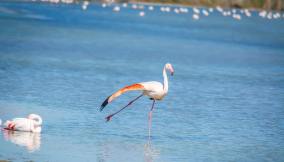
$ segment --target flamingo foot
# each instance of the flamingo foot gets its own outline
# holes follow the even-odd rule
[[[109,121],[110,121],[113,115],[112,113],[111,115],[110,115],[105,118],[107,123]]]

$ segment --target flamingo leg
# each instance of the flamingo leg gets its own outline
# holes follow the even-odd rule
[[[148,139],[150,142],[151,134],[152,120],[152,113],[154,108],[155,100],[153,100],[152,106],[148,116]]]
[[[105,118],[107,123],[109,120],[110,122],[110,120],[113,116],[117,114],[127,107],[131,105],[134,101],[138,100],[139,98],[143,96],[143,94],[142,94],[136,98],[128,103],[128,104],[116,112],[112,114],[111,114]]]

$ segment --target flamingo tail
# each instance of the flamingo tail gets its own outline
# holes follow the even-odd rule
[[[105,99],[105,100],[102,104],[100,108],[100,112],[101,111],[105,108],[107,104],[111,102],[116,98],[124,93],[128,91],[140,90],[144,90],[144,86],[138,83],[128,86],[125,87],[119,90]]]

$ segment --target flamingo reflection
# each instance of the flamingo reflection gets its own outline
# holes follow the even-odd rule
[[[4,137],[6,140],[11,142],[19,146],[26,147],[26,148],[29,152],[33,152],[39,149],[40,149],[41,140],[40,133],[24,132],[8,130],[3,130]]]

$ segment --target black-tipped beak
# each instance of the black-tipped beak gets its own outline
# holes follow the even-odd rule
[[[171,76],[175,75],[174,74],[174,72],[171,72]]]

